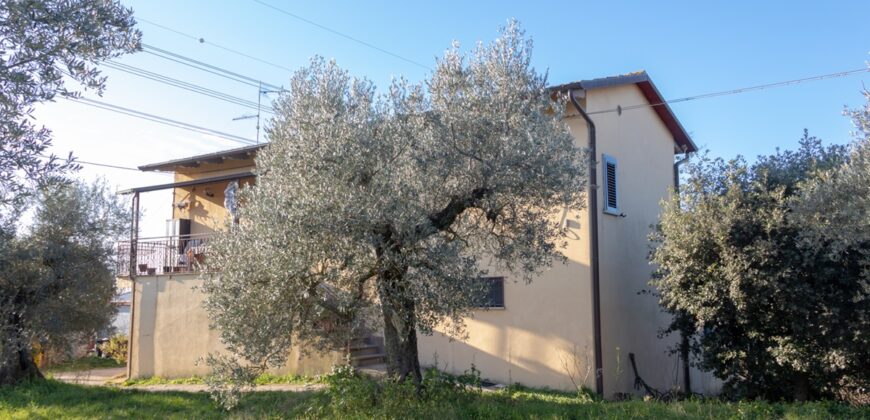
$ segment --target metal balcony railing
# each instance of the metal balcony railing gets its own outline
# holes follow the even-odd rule
[[[118,276],[129,277],[132,268],[136,276],[160,275],[176,273],[188,273],[200,271],[204,262],[209,240],[214,234],[190,235],[146,238],[138,239],[135,243],[135,249],[131,250],[131,241],[118,241],[117,247]],[[135,262],[131,265],[131,256]]]

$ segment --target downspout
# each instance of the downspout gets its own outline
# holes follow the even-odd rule
[[[130,322],[128,339],[127,360],[127,379],[131,379],[132,367],[132,363],[135,316],[136,280],[138,235],[139,213],[139,192],[135,192],[132,201],[132,215],[130,239],[130,257],[129,276],[131,283],[130,314]]]
[[[689,360],[690,354],[690,345],[689,336],[683,331],[681,331],[680,356],[682,359],[682,364],[684,388],[686,394],[692,394],[691,385],[690,364]],[[674,163],[673,167],[674,179],[674,191],[679,201],[680,195],[680,178],[679,167],[688,161],[689,156],[684,146],[683,150],[684,158]]]
[[[591,119],[575,98],[573,88],[568,90],[570,101],[586,122],[588,131],[588,144],[590,156],[589,167],[589,180],[588,207],[590,234],[590,260],[592,291],[593,315],[593,338],[595,373],[595,382],[596,392],[600,395],[604,395],[602,345],[600,295],[600,278],[599,255],[597,187],[597,176],[596,127]]]
[[[683,164],[687,162],[689,158],[687,153],[689,152],[683,151],[685,157],[682,159],[674,163],[674,178],[673,182],[675,193],[679,194],[680,190],[679,167]]]

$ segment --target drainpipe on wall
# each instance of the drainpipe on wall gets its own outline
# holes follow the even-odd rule
[[[593,326],[595,377],[596,392],[600,395],[604,395],[602,349],[600,291],[599,243],[598,232],[597,173],[596,130],[594,123],[575,98],[573,88],[568,90],[570,101],[586,122],[588,131],[588,140],[590,157],[589,166],[589,179],[588,208],[590,232],[590,257],[593,310]]]
[[[690,354],[690,346],[689,337],[686,333],[681,331],[680,356],[682,359],[683,378],[685,393],[691,394],[691,387],[690,364],[689,360]],[[674,166],[674,190],[679,200],[680,189],[679,167],[688,161],[689,157],[685,147],[683,147],[684,158],[674,163],[673,168]]]
[[[130,258],[129,275],[131,284],[130,317],[130,322],[128,339],[127,362],[127,379],[131,379],[132,367],[132,358],[134,333],[136,288],[135,283],[137,264],[138,227],[139,217],[139,192],[135,192],[132,201],[132,217],[130,239]]]

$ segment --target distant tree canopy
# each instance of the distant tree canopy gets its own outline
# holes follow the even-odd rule
[[[114,311],[111,301],[115,291],[113,241],[126,231],[129,225],[129,211],[102,181],[91,185],[80,183],[57,183],[40,188],[36,196],[36,211],[33,226],[24,234],[4,238],[0,243],[0,348],[0,384],[10,384],[25,379],[41,376],[31,357],[33,344],[63,345],[71,339],[107,326]]]
[[[444,319],[459,327],[482,296],[478,279],[487,263],[528,280],[554,260],[563,259],[558,249],[565,239],[555,214],[564,208],[581,209],[586,186],[585,153],[576,146],[561,117],[566,103],[550,99],[545,77],[530,67],[531,44],[514,21],[490,46],[481,46],[468,58],[454,46],[438,61],[434,73],[422,84],[395,80],[385,95],[376,95],[372,82],[351,78],[334,64],[317,59],[292,77],[288,94],[278,101],[269,134],[271,142],[257,157],[258,185],[241,190],[240,224],[217,240],[207,261],[221,273],[206,281],[207,309],[230,350],[261,367],[284,364],[291,342],[339,344],[327,338],[334,333],[345,339],[365,332],[360,324],[367,313],[381,319],[377,328],[384,330],[389,374],[419,382],[421,376],[417,350],[417,332],[428,333]]]
[[[868,124],[868,108],[850,112],[858,129],[853,147],[822,146],[821,141],[805,134],[798,149],[761,157],[752,165],[739,158],[727,162],[702,156],[694,159],[687,169],[688,182],[681,186],[681,196],[666,203],[661,219],[652,236],[655,246],[650,259],[658,268],[653,284],[657,288],[662,306],[676,317],[669,332],[680,331],[691,336],[697,364],[725,380],[726,390],[732,397],[804,400],[808,398],[838,397],[870,384],[870,132]]]

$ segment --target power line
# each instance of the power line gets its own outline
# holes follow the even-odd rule
[[[133,171],[142,172],[137,168],[120,166],[109,164],[93,162],[76,159],[74,159],[72,163],[75,163],[88,165],[108,168]]]
[[[199,43],[209,45],[216,48],[250,59],[273,67],[291,72],[296,70],[255,56],[253,56],[243,52],[208,41],[202,37],[198,37],[164,25],[140,17],[136,17],[137,20],[187,38],[194,40]]]
[[[143,43],[142,45],[145,52],[166,59],[190,66],[191,67],[233,80],[242,83],[257,87],[263,86],[272,89],[280,91],[285,91],[282,87],[272,84],[264,82],[260,79],[244,75],[216,66],[176,53],[171,52],[166,50]]]
[[[173,78],[159,73],[153,72],[137,67],[112,60],[103,63],[108,67],[123,71],[163,83],[190,90],[194,90],[200,93],[210,96],[215,96],[219,99],[225,99],[244,106],[257,107],[256,102],[219,91],[207,88],[203,86]]]
[[[219,76],[229,80],[235,81],[239,83],[254,87],[259,87],[259,84],[252,83],[223,74],[222,73],[209,70],[184,61],[161,55],[157,53],[151,51],[145,50],[143,52],[171,61],[193,68],[199,70]]]
[[[190,131],[214,136],[239,143],[246,144],[255,144],[255,142],[249,139],[231,134],[163,117],[128,108],[91,99],[73,96],[61,96],[65,99],[82,104],[138,118],[165,125],[183,129]],[[69,73],[61,68],[56,67],[62,73],[68,76],[73,77]],[[257,93],[261,94],[262,90]]]
[[[272,107],[259,105],[255,102],[198,85],[153,72],[140,68],[122,63],[112,60],[102,63],[103,66],[145,78],[156,82],[161,83],[230,103],[254,109],[259,109],[266,112],[274,113]]]
[[[298,15],[260,0],[253,0],[254,2],[303,22],[362,45],[393,57],[428,70],[432,70],[432,68],[426,65],[411,59],[402,56],[362,40],[346,34]]]
[[[103,167],[114,169],[127,170],[131,171],[142,172],[137,168],[131,167],[121,166],[110,164],[94,162],[87,161],[81,160],[73,156],[72,159],[65,159],[69,162],[75,164],[82,164],[94,166]],[[52,158],[64,160],[64,159],[57,156],[51,156],[43,154],[39,154],[38,156],[48,159],[52,159]],[[171,174],[168,172],[157,172],[163,174]]]
[[[659,106],[669,104],[709,98],[762,90],[769,88],[793,85],[807,82],[848,76],[853,74],[870,72],[870,68],[863,68],[802,78],[759,85],[716,92],[707,93],[668,100],[653,104],[644,104],[632,105],[624,107],[590,112],[587,114],[599,114]]]
[[[243,137],[175,120],[140,111],[86,98],[77,98],[65,96],[64,98],[74,102],[130,116],[173,127],[184,129],[190,131],[222,138],[231,141],[244,144],[255,144],[254,141]]]
[[[759,85],[691,96],[669,100],[654,104],[645,104],[629,106],[621,109],[625,110],[659,106],[666,104],[684,102],[694,100],[742,93],[775,87],[779,87],[832,78],[837,78],[859,73],[870,72],[870,68],[863,68],[833,73]],[[153,115],[85,98],[78,98],[73,101],[85,101],[80,103],[86,104],[136,117],[134,114],[143,114],[142,118],[147,119],[144,115],[158,119],[169,121],[175,124],[184,125],[211,132],[206,134],[221,133],[214,130],[203,128]],[[140,172],[137,168],[73,159],[73,163]],[[619,111],[616,109],[589,112],[589,114],[598,114]],[[51,158],[48,156],[40,154],[42,158]]]

